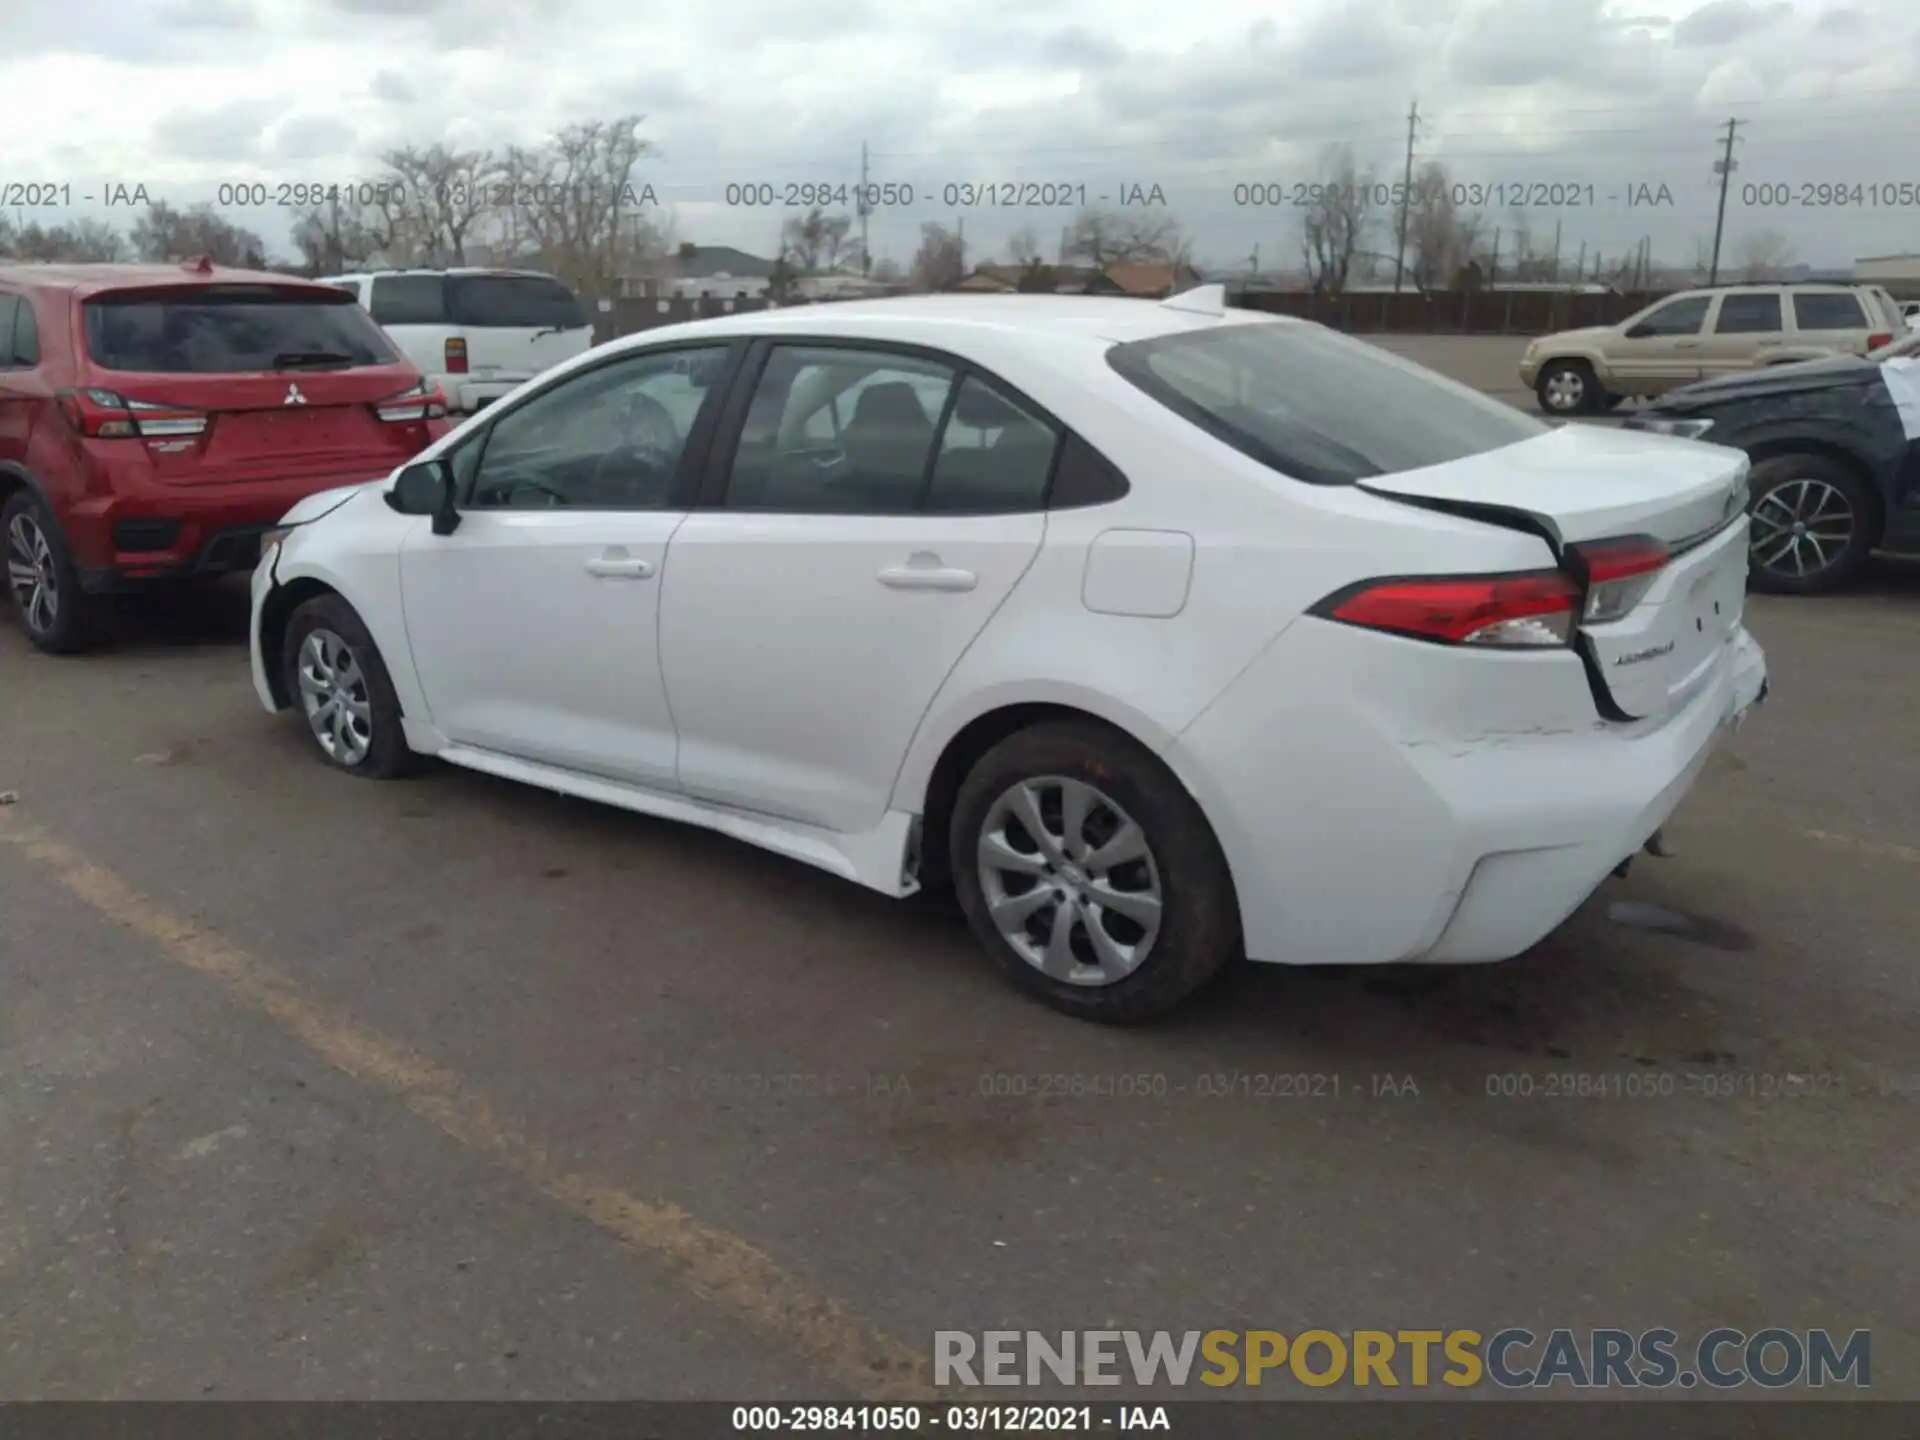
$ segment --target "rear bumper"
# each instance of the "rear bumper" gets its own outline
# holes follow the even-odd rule
[[[446,397],[451,411],[460,414],[470,414],[481,410],[521,388],[531,377],[514,379],[477,378],[456,374],[445,374],[432,377]]]
[[[251,570],[259,560],[259,537],[302,499],[330,488],[380,479],[392,472],[390,466],[375,470],[219,485],[166,487],[151,485],[87,498],[69,507],[62,520],[74,551],[84,591],[108,593]]]
[[[1310,620],[1299,622],[1163,754],[1209,814],[1234,874],[1249,957],[1289,963],[1484,962],[1519,955],[1549,934],[1664,823],[1692,788],[1719,738],[1750,711],[1766,687],[1765,656],[1742,628],[1729,638],[1710,677],[1680,711],[1655,724],[1617,725],[1599,719],[1577,658],[1490,654],[1471,656]],[[1503,709],[1528,720],[1496,731],[1485,723],[1489,686]]]

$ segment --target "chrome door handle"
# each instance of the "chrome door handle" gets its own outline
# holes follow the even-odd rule
[[[969,591],[977,587],[978,577],[974,572],[958,568],[926,567],[908,565],[884,568],[878,574],[879,582],[892,589],[958,592]]]
[[[655,568],[652,562],[644,559],[620,558],[596,558],[585,562],[586,573],[599,578],[622,579],[644,579],[652,576]]]
[[[1700,341],[1683,341],[1675,341],[1675,349],[1694,349],[1699,347]]]

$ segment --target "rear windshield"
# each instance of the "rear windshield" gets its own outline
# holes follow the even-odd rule
[[[1365,342],[1306,323],[1246,322],[1116,346],[1108,355],[1113,368],[1145,393],[1217,438],[1278,471],[1310,483],[1333,485],[1454,461],[1537,437],[1552,428],[1542,421]]]
[[[577,329],[589,324],[575,295],[556,279],[536,276],[449,276],[446,281],[447,305],[452,323],[466,327],[497,328]]]
[[[224,285],[106,293],[84,304],[85,341],[92,361],[106,370],[190,374],[237,373],[331,365],[343,367],[392,364],[398,358],[377,327],[348,294],[328,288],[296,289],[266,285]]]

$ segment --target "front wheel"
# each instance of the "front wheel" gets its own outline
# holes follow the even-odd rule
[[[407,746],[401,724],[401,708],[382,657],[357,612],[339,595],[324,595],[301,604],[289,619],[282,658],[285,687],[320,757],[332,767],[369,779],[392,778],[418,769],[419,757]]]
[[[1590,366],[1584,361],[1552,361],[1539,373],[1536,383],[1536,394],[1541,409],[1547,414],[1560,417],[1590,413],[1596,408],[1603,391]]]
[[[1216,976],[1241,950],[1237,900],[1225,858],[1200,807],[1158,759],[1126,737],[1092,723],[1051,722],[1014,734],[983,756],[960,787],[951,822],[950,853],[956,892],[971,929],[1015,982],[1056,1009],[1076,1017],[1109,1022],[1141,1021],[1167,1012]]]
[[[1750,576],[1754,588],[1772,593],[1813,594],[1834,590],[1858,576],[1878,538],[1878,509],[1868,485],[1851,469],[1824,455],[1799,454],[1774,457],[1753,467],[1750,477]]]

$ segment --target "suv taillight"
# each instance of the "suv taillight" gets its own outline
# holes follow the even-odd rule
[[[1868,350],[1875,350],[1892,343],[1895,337],[1892,333],[1877,333],[1869,336],[1867,346]]]
[[[181,407],[129,399],[103,389],[80,387],[56,391],[56,399],[64,417],[76,433],[88,438],[158,438],[199,435],[205,431],[208,421],[206,414]]]
[[[447,373],[464,374],[468,372],[467,344],[464,338],[455,337],[446,340],[444,346],[444,364]]]
[[[447,413],[446,401],[440,390],[423,379],[414,386],[378,402],[376,412],[380,420],[395,423],[415,422],[444,417]]]

